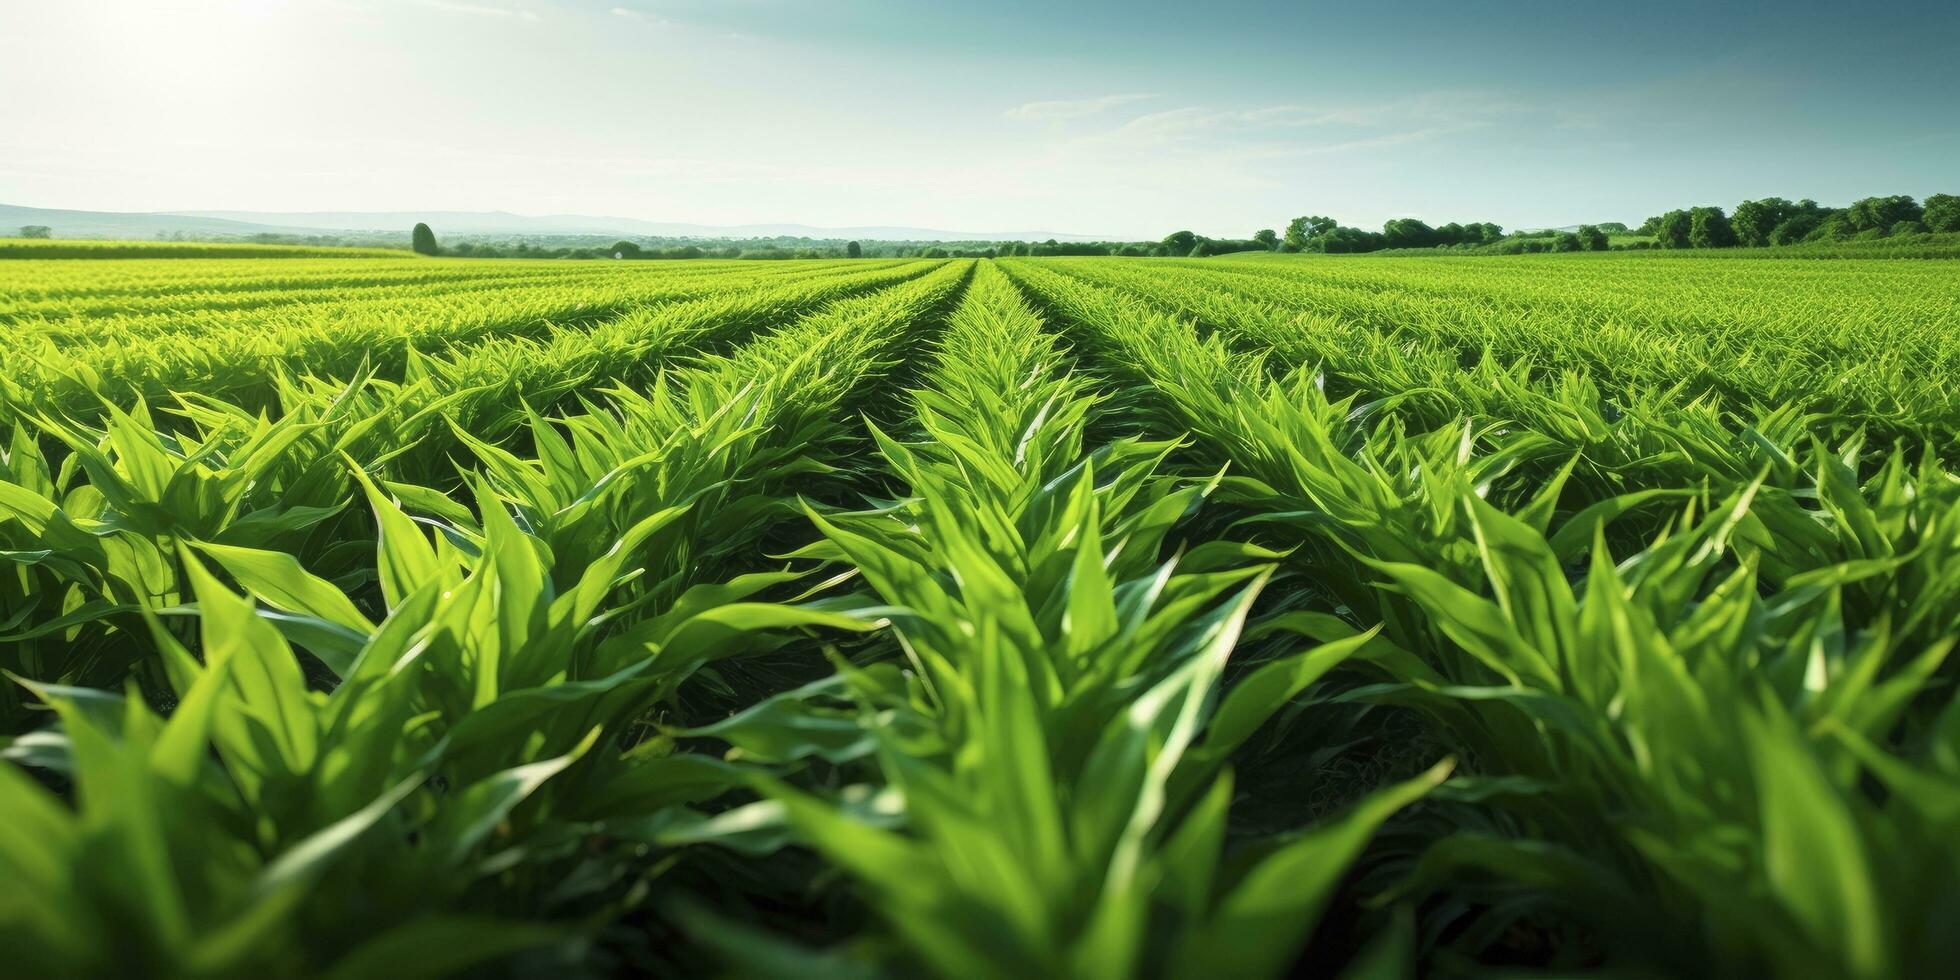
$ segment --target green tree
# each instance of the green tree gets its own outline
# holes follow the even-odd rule
[[[1297,251],[1319,250],[1308,246],[1310,241],[1323,237],[1335,230],[1339,226],[1333,219],[1323,216],[1305,216],[1295,218],[1288,224],[1284,240]]]
[[[1859,232],[1844,210],[1836,210],[1825,215],[1804,237],[1804,241],[1832,241],[1848,239]]]
[[[1691,223],[1689,212],[1676,209],[1649,219],[1642,227],[1643,232],[1654,236],[1657,247],[1677,249],[1690,247],[1690,237]]]
[[[1435,230],[1420,220],[1411,218],[1389,220],[1385,224],[1382,232],[1388,248],[1422,248],[1431,247],[1437,243],[1437,235]]]
[[[1770,245],[1787,245],[1801,242],[1814,230],[1818,227],[1823,218],[1822,214],[1798,212],[1780,223],[1771,231],[1768,240]]]
[[[1553,238],[1551,250],[1555,252],[1576,252],[1582,250],[1583,244],[1579,236],[1570,232],[1560,232]]]
[[[1932,194],[1924,202],[1922,220],[1930,232],[1960,232],[1960,196],[1944,194]]]
[[[1785,199],[1772,197],[1759,200],[1746,200],[1737,205],[1730,217],[1730,223],[1739,244],[1746,246],[1763,246],[1771,244],[1774,230],[1798,213],[1799,206]]]
[[[1279,237],[1276,231],[1272,229],[1261,229],[1252,235],[1252,240],[1258,242],[1268,251],[1278,250]]]
[[[412,250],[419,254],[432,256],[439,254],[440,249],[434,233],[426,223],[417,223],[412,230],[411,243]]]
[[[1180,230],[1165,236],[1162,243],[1168,254],[1174,256],[1184,256],[1189,254],[1197,241],[1197,237],[1193,232],[1186,230]]]
[[[850,241],[846,247],[846,256],[853,259],[862,257],[862,248],[860,243],[856,241]]]
[[[1733,247],[1736,243],[1736,235],[1728,220],[1726,213],[1720,207],[1698,207],[1690,210],[1689,245],[1694,248],[1707,249]]]
[[[1912,197],[1904,195],[1871,197],[1855,201],[1845,212],[1845,217],[1853,231],[1860,232],[1876,229],[1888,229],[1899,222],[1921,220],[1922,210]]]
[[[1607,235],[1600,227],[1591,225],[1580,225],[1575,236],[1582,250],[1591,251],[1606,251],[1609,247],[1609,239]]]
[[[1330,254],[1361,253],[1376,251],[1386,247],[1386,237],[1381,233],[1343,226],[1334,228],[1310,241],[1310,250],[1323,251]]]
[[[1619,222],[1600,222],[1595,227],[1610,234],[1625,234],[1629,232],[1629,228],[1625,223]]]
[[[51,238],[51,227],[44,225],[27,225],[19,227],[19,234],[21,238],[32,239],[46,239]]]
[[[615,258],[626,259],[636,259],[642,256],[642,247],[637,243],[626,240],[621,240],[614,243],[609,250]]]

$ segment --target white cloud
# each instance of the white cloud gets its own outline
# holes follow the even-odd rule
[[[651,24],[662,24],[666,22],[647,11],[629,7],[617,6],[610,9],[612,15],[623,18]]]
[[[1041,121],[1055,121],[1079,118],[1092,115],[1126,104],[1157,98],[1156,94],[1144,93],[1112,94],[1094,98],[1075,100],[1056,100],[1031,102],[1008,110],[1002,114],[1010,119]]]
[[[506,19],[520,19],[534,22],[540,19],[536,13],[528,10],[479,3],[461,2],[461,0],[417,0],[421,6],[449,13],[480,17]]]
[[[1224,109],[1201,106],[1178,107],[1140,114],[1097,132],[1081,135],[1073,142],[1125,154],[1146,148],[1161,152],[1187,152],[1210,155],[1231,154],[1253,159],[1334,153],[1400,144],[1482,128],[1507,115],[1523,111],[1525,107],[1480,92],[1430,92],[1389,102],[1337,107],[1314,107],[1286,104]]]

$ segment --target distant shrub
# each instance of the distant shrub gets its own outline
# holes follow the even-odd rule
[[[1820,213],[1797,213],[1773,227],[1768,237],[1769,244],[1778,245],[1794,244],[1802,241],[1825,220]]]
[[[1854,230],[1861,232],[1887,229],[1901,222],[1919,220],[1923,213],[1921,207],[1908,194],[1865,198],[1854,202],[1843,214]]]
[[[1928,196],[1924,203],[1922,219],[1928,230],[1935,232],[1960,232],[1960,197],[1946,194],[1936,194]]]
[[[1690,247],[1691,218],[1689,212],[1677,209],[1665,213],[1651,220],[1643,228],[1653,234],[1657,247],[1679,249]]]
[[[1723,209],[1719,207],[1696,207],[1689,212],[1689,243],[1691,247],[1706,249],[1731,247],[1737,244],[1737,237]]]

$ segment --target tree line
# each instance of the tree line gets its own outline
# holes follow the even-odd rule
[[[1863,198],[1843,208],[1826,208],[1810,198],[1795,202],[1775,197],[1744,201],[1729,212],[1719,207],[1697,207],[1670,211],[1650,218],[1636,230],[1616,221],[1582,225],[1570,230],[1553,229],[1507,233],[1491,222],[1452,222],[1433,227],[1415,218],[1391,219],[1378,231],[1340,225],[1335,219],[1312,214],[1289,221],[1283,236],[1270,229],[1257,232],[1249,240],[1211,239],[1186,231],[1174,232],[1143,254],[1192,257],[1248,251],[1360,253],[1399,249],[1449,249],[1496,253],[1604,251],[1610,249],[1751,247],[1892,237],[1911,234],[1960,232],[1960,196],[1934,193],[1921,203],[1904,194]],[[1637,239],[1614,243],[1615,234]]]
[[[1182,229],[1155,241],[855,242],[798,240],[653,244],[622,239],[607,247],[586,245],[566,248],[467,242],[429,252],[462,256],[649,259],[968,258],[1038,256],[1201,257],[1245,252],[1364,253],[1400,249],[1439,249],[1505,254],[1659,248],[1719,248],[1882,237],[1927,232],[1960,232],[1960,197],[1935,193],[1922,204],[1905,195],[1864,198],[1844,208],[1827,208],[1810,199],[1794,202],[1775,197],[1741,202],[1731,213],[1717,206],[1678,209],[1650,218],[1636,230],[1618,222],[1587,223],[1570,230],[1548,229],[1510,232],[1494,222],[1449,222],[1436,227],[1416,218],[1392,218],[1377,231],[1342,225],[1323,215],[1292,218],[1283,231],[1263,229],[1244,239],[1207,237]],[[426,226],[418,226],[414,238],[417,251],[435,247]]]
[[[1808,198],[1795,202],[1775,197],[1740,202],[1730,213],[1719,207],[1699,207],[1671,210],[1648,219],[1638,231],[1653,238],[1654,247],[1675,249],[1698,248],[1756,247],[1824,241],[1865,240],[1915,234],[1960,232],[1960,196],[1934,193],[1922,203],[1907,195],[1876,196],[1858,200],[1844,208],[1828,208]]]
[[[609,244],[593,236],[460,237],[441,244],[426,224],[418,224],[410,236],[411,248],[421,254],[483,258],[539,258],[635,260],[724,259],[760,260],[862,258],[992,258],[1006,256],[1167,255],[1152,242],[969,241],[961,242],[885,240],[859,241],[782,236],[772,238],[722,239],[646,237],[616,240]]]
[[[1136,253],[1160,256],[1195,257],[1253,251],[1339,253],[1371,252],[1394,248],[1426,248],[1485,245],[1505,238],[1502,227],[1490,222],[1449,223],[1436,227],[1414,218],[1393,219],[1379,232],[1341,225],[1334,219],[1318,215],[1294,218],[1287,226],[1283,235],[1274,229],[1261,229],[1247,239],[1214,239],[1182,229],[1165,236],[1161,241]]]
[[[426,223],[418,223],[411,232],[409,246],[420,254],[486,258],[649,259],[994,258],[1008,256],[1201,257],[1243,252],[1362,253],[1398,249],[1444,249],[1494,254],[1642,249],[1708,249],[1876,239],[1928,233],[1960,233],[1960,196],[1934,193],[1921,202],[1908,195],[1866,197],[1841,208],[1775,197],[1743,201],[1730,210],[1712,206],[1675,209],[1647,219],[1637,230],[1613,221],[1573,228],[1509,232],[1493,222],[1453,222],[1434,227],[1414,217],[1391,219],[1378,231],[1345,226],[1326,215],[1294,217],[1283,230],[1263,229],[1244,239],[1206,237],[1185,229],[1153,241],[1030,242],[1026,241],[851,241],[789,237],[744,240],[676,238],[619,239],[608,245],[598,236],[517,236],[501,239],[470,237],[443,246]],[[400,239],[372,241],[333,235],[295,236],[260,233],[243,240],[278,244],[399,246]],[[43,224],[19,227],[20,238],[49,238],[52,230]],[[189,235],[158,233],[158,239],[187,240]]]

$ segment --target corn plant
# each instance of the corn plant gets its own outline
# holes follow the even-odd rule
[[[1953,267],[1932,262],[1602,256],[535,263],[212,249],[63,244],[1,263],[0,582],[0,937],[15,972],[35,976],[494,975],[1183,976],[1568,974],[1856,978],[1934,976],[1960,952],[1960,661],[1960,392]]]
[[[1271,660],[1213,705],[1249,608],[1271,569],[1257,549],[1216,541],[1165,561],[1161,544],[1213,484],[1162,478],[1155,472],[1169,446],[1127,439],[1084,453],[1083,420],[1093,403],[999,274],[988,271],[954,317],[928,387],[915,394],[922,441],[910,446],[878,433],[882,453],[909,490],[906,500],[868,512],[812,515],[827,543],[809,550],[859,567],[897,633],[910,676],[853,669],[841,676],[875,744],[879,772],[904,797],[904,830],[865,820],[855,811],[764,776],[762,784],[810,843],[876,894],[874,904],[920,964],[947,976],[1085,975],[1276,975],[1285,969],[1372,828],[1441,775],[1385,790],[1345,818],[1225,861],[1223,832],[1233,784],[1224,760],[1262,720],[1361,644],[1351,639]],[[791,761],[802,746],[783,737],[791,719],[812,717],[807,690],[693,734],[727,739],[752,760]],[[1167,915],[1178,928],[1154,933],[1148,924]]]

